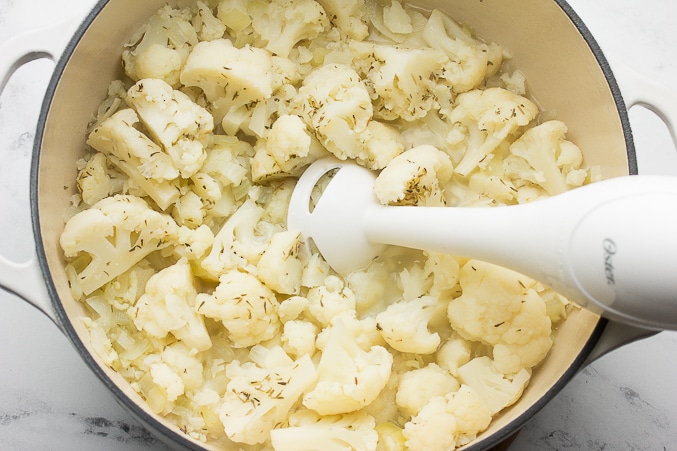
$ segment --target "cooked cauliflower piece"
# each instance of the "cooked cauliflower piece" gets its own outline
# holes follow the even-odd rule
[[[248,46],[241,48],[235,47],[229,39],[218,39],[211,41],[203,41],[196,45],[191,52],[181,73],[181,83],[186,86],[199,87],[204,93],[208,101],[213,103],[222,101],[223,105],[218,106],[226,110],[270,98],[273,92],[272,88],[273,78],[271,70],[272,63],[270,54],[265,50]]]
[[[198,33],[198,37],[200,41],[210,41],[224,37],[227,28],[226,25],[217,18],[212,10],[208,5],[201,1],[197,1],[197,13],[194,17],[193,23]]]
[[[173,164],[184,178],[190,177],[199,171],[206,158],[205,146],[200,140],[205,138],[214,128],[213,117],[207,110],[193,102],[186,94],[174,89],[162,80],[154,79],[142,79],[129,90],[126,100],[128,104],[134,108],[146,128],[159,144],[161,144],[171,158]]]
[[[77,285],[84,294],[88,295],[105,284],[126,271],[152,252],[172,245],[189,244],[199,235],[192,231],[178,226],[171,217],[151,209],[143,199],[128,195],[117,195],[101,200],[90,208],[82,211],[68,220],[60,238],[60,244],[67,258],[76,259],[71,266],[76,270],[75,280],[71,280],[71,285]]]
[[[282,323],[286,323],[288,321],[296,320],[300,318],[302,314],[308,310],[309,302],[307,298],[302,296],[291,296],[281,302],[278,311],[279,316]]]
[[[233,269],[255,267],[272,238],[272,234],[266,233],[260,234],[260,229],[256,229],[264,213],[264,209],[251,200],[247,200],[226,222],[216,235],[210,253],[201,261],[201,266],[213,279],[217,279],[223,274]]]
[[[462,93],[478,87],[486,77],[496,72],[502,64],[503,50],[495,44],[484,44],[474,39],[460,26],[452,19],[438,10],[433,10],[423,31],[422,35],[425,42],[433,48],[444,51],[448,57],[448,61],[443,72],[440,76],[455,92]]]
[[[428,290],[429,294],[438,297],[442,299],[451,297],[458,291],[458,280],[460,269],[459,260],[453,255],[436,252],[425,252],[426,259],[425,261],[424,270],[427,278],[432,278],[432,284]]]
[[[464,138],[461,142],[464,152],[462,159],[456,164],[455,172],[463,176],[467,176],[479,166],[489,155],[512,135],[535,119],[539,111],[537,106],[529,99],[502,88],[495,87],[482,90],[473,90],[459,95],[455,106],[449,115],[449,120],[462,131]]]
[[[379,118],[390,120],[401,118],[408,122],[425,117],[428,112],[436,106],[435,92],[438,77],[449,60],[446,54],[440,50],[431,48],[411,48],[377,44],[353,42],[351,47],[363,60],[361,64],[367,67],[365,76],[369,89],[373,91],[375,112]]]
[[[399,131],[394,127],[376,120],[371,120],[366,128],[359,136],[358,150],[354,151],[354,159],[360,164],[368,169],[377,170],[385,168],[391,161],[402,153],[406,149],[400,137]]]
[[[263,253],[257,265],[258,277],[271,289],[281,294],[293,295],[300,293],[302,276],[304,263],[301,259],[299,253],[299,233],[286,231],[273,234],[270,244]]]
[[[323,6],[331,20],[334,26],[338,27],[339,30],[348,37],[357,40],[363,40],[369,35],[368,20],[365,0],[317,0],[317,2]]]
[[[550,120],[528,130],[510,146],[510,151],[513,156],[526,160],[528,166],[526,171],[517,173],[511,172],[509,176],[518,180],[529,179],[543,188],[550,196],[558,194],[583,184],[587,177],[587,171],[580,169],[583,160],[581,151],[576,145],[565,139],[567,128],[565,124],[556,120]]]
[[[332,321],[330,326],[337,322],[341,321],[341,327],[345,328],[348,333],[362,350],[366,352],[370,351],[375,346],[386,346],[386,342],[381,336],[377,328],[377,323],[375,317],[358,318],[354,310],[344,312],[336,316]],[[318,348],[323,349],[332,338],[332,327],[325,327],[317,336],[316,344]]]
[[[482,400],[472,388],[462,384],[459,390],[446,395],[433,397],[421,410],[419,414],[406,424],[403,432],[407,449],[414,451],[443,451],[452,450],[471,441],[490,424],[492,417],[491,413]]]
[[[303,396],[303,405],[315,411],[321,415],[333,415],[353,412],[359,410],[373,402],[387,383],[391,374],[393,359],[392,355],[382,346],[374,346],[368,351],[364,351],[357,343],[340,318],[332,323],[327,341],[322,350],[322,354],[317,368],[318,372],[318,382],[314,389]]]
[[[307,353],[294,361],[278,346],[267,348],[263,346],[254,346],[249,354],[250,362],[233,361],[227,365],[226,373],[229,380],[220,411],[220,418],[224,425],[227,436],[235,442],[252,445],[265,442],[270,439],[271,430],[285,423],[291,409],[304,392],[313,386],[317,378],[317,372],[313,363]]]
[[[312,357],[316,350],[316,338],[318,334],[318,328],[312,323],[307,321],[292,320],[284,322],[282,340],[284,350],[292,356],[299,357],[306,354]]]
[[[513,271],[480,261],[470,260],[461,268],[460,283],[464,294],[450,302],[448,309],[449,320],[453,328],[464,338],[481,342],[493,347],[494,367],[503,374],[514,374],[524,368],[530,368],[538,364],[546,356],[552,345],[551,330],[551,321],[547,314],[545,303],[533,287],[534,281]]]
[[[177,400],[187,392],[199,388],[203,383],[203,365],[191,349],[181,342],[177,342],[167,346],[158,354],[152,354],[145,358],[143,364],[148,367],[148,373],[153,384],[147,396],[151,408],[158,413],[167,414],[171,412]]]
[[[446,206],[443,190],[444,186],[451,178],[453,174],[453,167],[450,159],[447,154],[429,145],[422,145],[406,151],[392,160],[378,176],[374,184],[374,190],[379,201],[385,205],[411,205]]]
[[[462,383],[473,388],[475,392],[482,400],[489,410],[492,415],[511,405],[518,400],[530,379],[531,375],[530,370],[524,368],[512,375],[508,376],[496,370],[494,363],[489,357],[484,356],[475,358],[459,368],[458,373],[458,377]]]
[[[318,450],[329,451],[342,451],[348,449],[358,451],[377,451],[378,434],[375,430],[375,422],[374,418],[362,412],[330,416],[320,416],[309,410],[300,410],[290,416],[288,427],[284,427],[271,431],[271,441],[275,451],[314,451]]]
[[[342,279],[333,275],[329,275],[325,280],[322,286],[312,288],[308,291],[307,298],[309,302],[308,307],[309,313],[324,327],[329,326],[334,318],[345,313],[350,313],[354,311],[356,306],[356,300],[355,295],[351,289],[347,287]]]
[[[275,176],[280,177],[292,175],[300,175],[303,169],[318,159],[329,154],[313,134],[309,133],[306,125],[301,118],[295,115],[281,115],[272,125],[267,137],[257,143],[256,152],[251,162],[253,181],[261,181]]]
[[[434,314],[438,300],[430,296],[423,296],[413,300],[396,302],[390,305],[387,309],[376,316],[379,330],[382,336],[389,345],[400,352],[421,354],[425,355],[435,353],[441,341],[439,334],[428,329],[428,323]]]
[[[180,74],[182,68],[192,47],[198,43],[198,36],[191,22],[191,12],[186,9],[174,9],[168,5],[163,7],[146,22],[131,39],[122,55],[122,59],[125,72],[132,80],[136,81],[146,78],[155,78],[163,80],[174,87],[178,87]]]
[[[195,300],[197,296],[194,280],[190,265],[185,258],[173,265],[164,269],[151,277],[148,281],[144,293],[128,311],[128,315],[132,318],[138,330],[143,330],[152,337],[160,339],[164,338],[170,333],[190,348],[203,351],[211,347],[211,339],[206,329],[202,315],[196,312]]]
[[[288,57],[293,47],[301,41],[314,39],[331,25],[324,9],[316,0],[272,0],[268,4],[264,13],[253,18],[252,27],[265,43],[264,47],[272,53],[279,56]]]
[[[83,202],[88,205],[93,205],[104,198],[114,194],[120,194],[123,188],[124,180],[108,168],[108,161],[106,157],[103,153],[95,153],[84,163],[84,167],[79,170],[77,179],[78,189],[80,191]]]
[[[453,336],[446,340],[442,345],[436,354],[436,360],[437,364],[448,371],[454,376],[458,376],[458,369],[465,364],[469,362],[473,354],[473,343],[460,337]]]
[[[104,154],[130,178],[164,210],[179,199],[180,193],[176,184],[171,182],[179,176],[179,171],[174,165],[169,155],[164,152],[162,148],[134,127],[139,123],[139,117],[133,109],[129,108],[119,111],[104,121],[91,132],[86,143],[96,150]]]
[[[202,293],[198,294],[196,299],[197,311],[205,316],[222,322],[229,333],[229,337],[234,347],[241,348],[252,346],[274,338],[280,331],[281,325],[277,311],[279,304],[274,292],[268,288],[254,276],[250,274],[234,270],[220,277],[218,286],[212,294]]]
[[[460,384],[455,377],[450,374],[447,370],[433,363],[421,368],[412,370],[401,375],[397,389],[396,402],[402,412],[409,416],[416,416],[427,403],[435,396],[444,396],[449,393],[455,392],[460,388]]]
[[[363,150],[359,143],[359,135],[366,130],[373,116],[373,108],[370,96],[358,73],[349,66],[342,64],[328,64],[318,68],[306,76],[295,100],[295,109],[304,120],[315,132],[320,141],[326,148],[340,159],[353,158],[357,157]]]

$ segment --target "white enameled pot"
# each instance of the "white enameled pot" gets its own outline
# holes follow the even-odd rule
[[[201,449],[202,445],[188,438],[170,423],[150,413],[138,395],[114,372],[100,362],[88,341],[88,334],[77,318],[84,313],[83,307],[72,299],[64,271],[64,261],[57,241],[63,227],[63,214],[75,189],[75,161],[83,154],[86,126],[104,95],[110,80],[121,76],[119,58],[123,43],[164,1],[107,0],[99,2],[72,36],[63,31],[72,29],[73,23],[60,24],[14,38],[0,47],[0,91],[16,67],[34,58],[49,57],[58,61],[43,104],[36,135],[31,172],[31,212],[35,242],[35,255],[28,263],[16,264],[0,256],[0,285],[31,303],[48,315],[73,344],[86,363],[125,408],[167,442],[178,448]],[[533,94],[546,109],[554,111],[569,126],[571,139],[582,147],[587,164],[600,165],[604,178],[637,173],[636,155],[626,109],[634,105],[644,105],[657,112],[672,131],[677,115],[677,98],[672,92],[646,80],[616,63],[610,64],[583,23],[563,0],[488,0],[480,1],[441,1],[418,2],[428,8],[441,8],[461,22],[469,23],[484,39],[497,42],[511,51],[516,65],[525,72]],[[522,399],[496,419],[489,429],[466,449],[488,449],[510,436],[544,405],[588,362],[615,347],[651,333],[607,321],[583,309],[572,315],[561,328],[557,342],[550,355],[534,375]]]

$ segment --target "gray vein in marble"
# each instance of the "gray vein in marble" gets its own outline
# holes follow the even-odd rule
[[[32,406],[31,410],[18,410],[0,413],[0,428],[19,428],[23,426],[29,429],[31,424],[44,420],[48,417],[53,421],[60,423],[64,422],[69,425],[69,429],[74,429],[87,436],[93,436],[105,439],[118,444],[134,444],[143,447],[151,447],[158,444],[156,437],[143,427],[137,424],[123,420],[112,420],[104,417],[82,416],[77,413],[63,414],[56,413],[45,406]]]
[[[117,442],[137,442],[141,444],[150,446],[157,442],[156,438],[144,428],[138,425],[131,424],[125,421],[115,420],[115,421],[100,417],[79,417],[78,419],[85,425],[84,434],[108,438]],[[78,416],[74,412],[72,416]]]

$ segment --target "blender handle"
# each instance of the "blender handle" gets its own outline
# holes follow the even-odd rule
[[[606,51],[604,54],[620,90],[624,104],[627,110],[637,106],[643,107],[656,114],[666,126],[676,149],[677,147],[677,92],[648,78],[617,59],[610,57]],[[656,331],[629,325],[625,323],[610,321],[606,326],[602,335],[581,367],[584,368],[589,364],[608,353],[618,348],[639,340],[655,335]],[[677,174],[677,150],[672,154],[663,154],[660,159],[665,168],[661,173],[668,171],[673,174]],[[642,169],[642,156],[653,150],[637,148],[638,171],[641,176],[648,173]]]

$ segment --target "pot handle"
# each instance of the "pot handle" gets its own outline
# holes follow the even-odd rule
[[[34,60],[44,58],[55,60],[61,55],[73,30],[79,22],[79,18],[74,17],[65,21],[42,29],[26,32],[16,36],[0,44],[0,93],[2,93],[11,77],[18,68]],[[40,310],[54,322],[57,326],[61,327],[51,302],[41,270],[35,248],[35,244],[30,233],[30,244],[32,248],[31,256],[27,262],[21,263],[14,262],[0,254],[0,288],[15,294]]]
[[[609,60],[616,80],[619,86],[625,104],[628,111],[635,106],[641,106],[652,112],[665,124],[672,139],[673,144],[677,149],[677,92],[648,78],[622,62],[614,60]],[[652,149],[636,149],[640,175],[648,172],[641,169],[642,156],[652,156],[660,160],[660,163],[666,165],[667,169],[671,175],[677,174],[677,150],[673,149],[673,153],[659,155]]]

